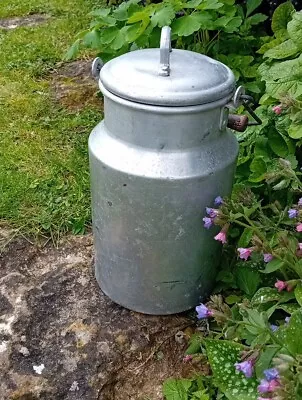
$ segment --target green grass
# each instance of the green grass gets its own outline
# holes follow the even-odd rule
[[[79,111],[73,111],[64,107],[54,100],[49,70],[62,60],[64,54],[72,42],[76,33],[87,26],[88,20],[87,15],[94,6],[100,6],[100,2],[89,0],[51,0],[47,2],[40,0],[1,0],[0,18],[26,15],[35,12],[45,12],[52,17],[38,26],[30,27],[22,27],[8,31],[0,30],[0,210],[0,217],[3,224],[19,229],[24,234],[48,233],[55,239],[66,231],[82,232],[90,222],[90,202],[87,145],[88,136],[92,128],[102,118],[100,109],[94,106],[84,107]]]

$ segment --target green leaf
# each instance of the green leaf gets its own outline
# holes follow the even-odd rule
[[[268,17],[266,15],[259,13],[257,13],[246,19],[246,24],[250,26],[257,25],[260,23],[265,21]]]
[[[270,129],[268,132],[268,143],[273,152],[278,156],[284,158],[288,155],[288,147],[286,142],[282,136],[274,129]]]
[[[247,17],[257,8],[261,5],[262,1],[263,0],[247,0],[247,2],[246,7],[247,5],[246,17]]]
[[[94,29],[93,29],[84,36],[82,40],[84,45],[93,49],[98,49],[100,46],[100,32]]]
[[[225,298],[225,302],[229,305],[235,304],[241,301],[242,299],[242,297],[235,295],[230,295]]]
[[[302,137],[302,124],[298,124],[292,123],[289,128],[288,130],[288,134],[291,138],[296,139],[301,139]]]
[[[203,0],[200,5],[199,4],[196,8],[199,10],[213,10],[221,8],[224,4],[223,3],[218,1],[219,0]]]
[[[275,34],[279,31],[286,30],[288,22],[292,19],[292,14],[295,10],[292,4],[288,1],[278,6],[275,11],[272,18],[272,30]]]
[[[269,347],[267,346],[260,356],[256,363],[255,368],[256,375],[258,379],[263,379],[263,371],[267,369],[271,366],[271,362],[273,358],[276,354],[279,349],[279,347],[273,346],[274,347]]]
[[[298,285],[297,285],[294,292],[296,300],[297,300],[298,304],[302,307],[302,285],[300,284]]]
[[[189,346],[186,351],[185,354],[188,355],[196,354],[201,352],[201,347],[202,337],[198,334],[194,334],[190,339]]]
[[[258,381],[254,378],[247,378],[240,372],[236,371],[234,365],[236,362],[240,362],[240,352],[244,349],[241,345],[231,341],[206,339],[205,341],[206,349],[209,361],[214,377],[215,383],[218,387],[226,396],[230,400],[256,400],[258,396],[257,393],[257,387]]]
[[[249,296],[250,296],[254,295],[260,283],[260,276],[258,272],[247,267],[243,267],[237,269],[235,274],[238,287]]]
[[[163,27],[164,26],[169,26],[171,23],[175,15],[175,11],[171,5],[167,5],[155,11],[151,18],[151,23],[155,26]]]
[[[252,305],[256,305],[263,304],[274,301],[278,301],[281,297],[279,292],[275,288],[263,287],[258,290],[253,297],[251,301]]]
[[[90,16],[101,17],[105,17],[109,15],[111,10],[110,8],[100,8],[102,9],[97,9],[92,11],[92,12],[89,13]]]
[[[280,269],[284,266],[284,262],[278,259],[273,259],[273,260],[266,264],[265,268],[262,272],[266,274],[268,274],[276,271]]]
[[[302,343],[301,339],[302,325],[302,311],[301,309],[293,313],[288,324],[287,328],[285,329],[284,336],[284,343],[286,347],[293,355],[302,354]]]
[[[223,16],[215,20],[215,26],[217,29],[221,29],[228,33],[231,33],[237,31],[239,26],[241,25],[242,21],[241,17],[235,16],[236,17],[230,16]]]
[[[253,235],[253,231],[251,229],[247,228],[245,228],[238,242],[237,247],[247,247],[249,244],[251,240]]]
[[[169,379],[164,382],[163,387],[163,394],[166,398],[166,400],[188,400],[188,392],[192,384],[192,381],[188,379]]]
[[[64,61],[68,61],[72,59],[78,54],[80,47],[81,40],[79,39],[77,40],[76,40],[68,50],[64,56]]]
[[[273,59],[283,59],[297,54],[298,50],[298,48],[295,44],[291,39],[289,39],[284,42],[270,49],[264,53],[264,57],[267,57]]]
[[[276,306],[276,309],[280,309],[288,313],[288,314],[292,314],[293,313],[299,309],[300,309],[300,306],[296,303],[285,303],[287,304],[283,304]]]
[[[172,29],[173,33],[179,36],[188,36],[199,30],[200,28],[207,29],[209,23],[212,24],[212,16],[208,13],[204,12],[199,14],[195,13],[194,14],[181,17],[174,21],[172,25]]]
[[[101,44],[108,44],[112,42],[115,38],[119,30],[115,27],[109,27],[107,28],[102,30],[101,33],[100,37],[99,39]]]
[[[297,12],[293,14],[293,19],[288,23],[287,28],[289,36],[291,39],[295,44],[299,50],[302,50],[302,14],[301,12]]]

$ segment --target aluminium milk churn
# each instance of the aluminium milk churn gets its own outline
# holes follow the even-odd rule
[[[102,290],[115,302],[134,311],[150,314],[172,314],[187,310],[197,305],[212,290],[220,259],[221,245],[213,239],[213,233],[203,228],[202,218],[205,213],[205,207],[213,204],[214,197],[230,195],[235,170],[238,146],[235,136],[226,126],[231,122],[240,130],[245,123],[236,117],[234,121],[229,122],[228,107],[238,107],[243,91],[240,87],[236,92],[234,75],[227,66],[208,57],[191,51],[171,49],[170,28],[163,27],[160,48],[139,50],[122,55],[103,65],[99,58],[94,61],[93,72],[99,79],[99,85],[104,97],[104,120],[90,133],[89,144],[93,224],[95,251],[95,276]]]

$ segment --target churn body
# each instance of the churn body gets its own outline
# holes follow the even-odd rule
[[[216,96],[213,101],[188,100],[182,99],[183,106],[180,101],[181,93],[175,93],[176,102],[170,99],[165,104],[165,96],[155,82],[153,94],[148,91],[146,102],[140,95],[139,90],[126,92],[124,85],[120,93],[106,85],[106,75],[110,74],[110,62],[101,71],[100,86],[104,96],[104,119],[92,132],[89,139],[89,147],[94,241],[95,247],[95,276],[102,290],[115,302],[135,311],[151,314],[170,314],[185,311],[197,305],[212,290],[221,254],[221,245],[213,239],[216,231],[204,229],[202,218],[205,214],[205,207],[213,205],[213,198],[230,194],[235,169],[238,146],[236,138],[226,127],[227,114],[224,108],[234,94],[233,78],[229,69],[230,80],[229,87],[222,96]],[[173,59],[177,64],[177,57],[183,57],[187,52],[172,50],[170,76],[173,76]],[[156,49],[138,51],[133,53],[146,52],[141,59],[154,61]],[[135,87],[141,83],[134,81],[123,84]],[[128,61],[125,57],[123,69]],[[170,77],[160,76],[164,80]]]

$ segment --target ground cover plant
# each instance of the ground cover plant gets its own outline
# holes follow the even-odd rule
[[[189,345],[183,361],[190,363],[208,363],[212,373],[183,379],[170,379],[163,384],[163,394],[167,400],[199,400],[224,399],[237,400],[302,399],[302,350],[300,338],[302,330],[302,191],[301,183],[302,95],[302,12],[296,12],[290,1],[280,5],[273,14],[270,32],[262,25],[267,16],[257,12],[262,0],[249,0],[240,5],[231,0],[217,0],[163,1],[155,4],[130,0],[118,6],[94,11],[91,15],[92,21],[89,29],[79,34],[67,57],[72,57],[82,48],[89,47],[106,60],[130,50],[145,47],[157,47],[161,26],[171,25],[173,46],[201,52],[220,60],[232,68],[237,79],[259,102],[256,112],[263,121],[261,126],[250,127],[238,136],[240,147],[236,180],[231,198],[223,199],[218,195],[205,211],[204,226],[224,246],[222,268],[218,275],[215,293],[205,303],[196,307],[197,325],[195,333],[189,336]]]

